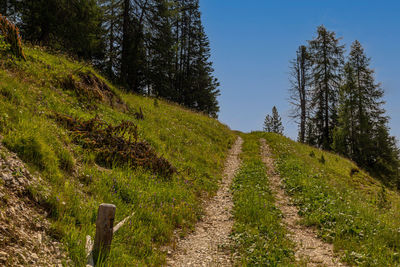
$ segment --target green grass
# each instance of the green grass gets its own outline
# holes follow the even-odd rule
[[[235,222],[232,237],[235,245],[234,249],[238,251],[240,255],[240,264],[244,266],[283,266],[294,265],[293,243],[286,237],[287,231],[281,224],[281,211],[274,206],[275,201],[272,193],[269,188],[269,184],[265,166],[261,159],[259,139],[256,135],[249,134],[247,135],[242,135],[244,139],[243,150],[241,157],[242,165],[234,180],[233,188],[234,204],[234,214]]]
[[[300,210],[303,224],[317,229],[320,237],[324,240],[333,244],[336,251],[342,256],[342,260],[350,264],[360,266],[400,266],[400,196],[399,192],[386,188],[379,182],[357,167],[354,163],[339,156],[303,145],[281,136],[274,134],[258,133],[258,137],[264,137],[273,150],[281,177],[283,178],[286,192],[291,195]]]
[[[24,47],[28,61],[0,62],[0,134],[6,147],[15,152],[27,163],[31,171],[42,177],[43,182],[30,188],[31,196],[49,210],[52,224],[51,234],[62,241],[75,264],[82,267],[85,263],[85,253],[84,248],[86,235],[94,235],[97,208],[100,203],[112,203],[117,206],[116,223],[135,212],[135,216],[115,234],[111,253],[104,265],[114,266],[159,265],[165,261],[165,255],[160,248],[169,242],[175,228],[182,228],[184,233],[191,229],[201,214],[200,196],[211,195],[216,191],[221,175],[226,154],[235,137],[228,127],[215,120],[176,105],[153,99],[125,93],[109,84],[114,92],[122,98],[131,110],[143,110],[145,120],[135,120],[131,112],[124,112],[120,109],[111,107],[105,104],[83,101],[73,91],[64,89],[62,83],[67,77],[71,76],[77,79],[79,73],[90,71],[103,79],[92,67],[84,63],[72,60],[63,55],[51,54],[40,48]],[[157,153],[169,160],[178,171],[169,181],[141,168],[123,168],[103,169],[95,164],[95,154],[73,143],[70,133],[48,117],[55,112],[74,116],[84,119],[90,119],[97,115],[106,122],[115,125],[124,120],[132,121],[138,125],[139,139],[147,141],[156,149]]]

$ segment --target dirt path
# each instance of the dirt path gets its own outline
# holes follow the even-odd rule
[[[347,266],[339,262],[339,259],[334,255],[333,246],[320,240],[313,229],[299,224],[300,218],[297,207],[291,204],[290,197],[286,195],[283,189],[281,179],[279,175],[275,170],[274,161],[271,156],[270,150],[264,139],[260,140],[262,146],[261,150],[263,161],[268,169],[268,174],[271,185],[271,190],[275,193],[276,203],[277,207],[283,212],[283,222],[289,231],[290,232],[289,236],[295,243],[297,247],[295,254],[296,260],[306,262],[308,266]]]
[[[204,208],[205,214],[203,220],[196,225],[195,231],[183,239],[177,240],[176,248],[167,259],[167,266],[232,266],[233,264],[229,249],[223,249],[229,247],[229,237],[233,224],[233,219],[231,213],[233,206],[233,202],[230,187],[236,171],[239,167],[240,163],[239,155],[243,141],[239,136],[234,145],[231,149],[225,165],[224,176],[217,193],[211,200],[206,203]]]

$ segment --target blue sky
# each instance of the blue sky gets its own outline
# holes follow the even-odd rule
[[[363,45],[368,56],[372,58],[371,66],[376,72],[376,80],[381,83],[385,91],[386,108],[391,119],[390,123],[391,133],[400,140],[400,1],[388,0],[346,0],[200,0],[204,26],[210,39],[215,73],[221,84],[221,95],[219,99],[221,110],[219,119],[233,129],[243,131],[260,130],[266,114],[271,113],[272,106],[276,105],[284,121],[285,134],[293,138],[297,138],[297,125],[289,117],[288,91],[289,85],[288,78],[289,62],[294,56],[298,46],[315,37],[317,26],[323,24],[330,30],[335,31],[339,37],[343,37],[342,43],[346,44],[347,53],[352,42],[357,39]]]

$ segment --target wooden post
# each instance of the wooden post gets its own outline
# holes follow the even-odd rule
[[[98,211],[98,215],[96,223],[96,233],[95,237],[93,250],[94,262],[97,263],[99,258],[104,259],[110,252],[113,235],[113,227],[115,216],[116,206],[111,204],[100,204]]]

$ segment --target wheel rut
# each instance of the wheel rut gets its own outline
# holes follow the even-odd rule
[[[233,207],[233,203],[232,194],[230,189],[234,176],[240,165],[239,155],[241,151],[243,141],[239,136],[229,152],[225,165],[223,179],[220,184],[219,190],[213,198],[204,204],[204,216],[201,221],[196,224],[195,231],[184,238],[177,241],[174,251],[170,252],[167,258],[167,266],[233,266],[233,260],[230,251],[230,241],[229,234],[230,234],[234,223],[231,212]]]
[[[276,205],[282,212],[283,216],[283,223],[289,231],[289,237],[296,245],[295,257],[298,262],[306,262],[306,266],[347,266],[340,262],[338,257],[334,254],[333,245],[324,242],[318,238],[314,229],[299,224],[300,218],[298,208],[291,203],[291,199],[284,191],[281,178],[275,170],[274,160],[271,156],[271,152],[269,147],[264,139],[260,139],[262,159],[267,168],[268,174],[270,181],[270,188],[275,193]]]

